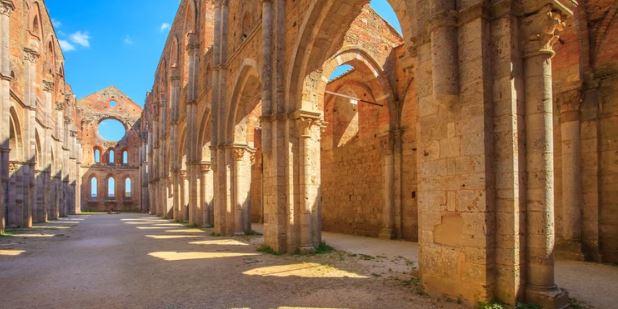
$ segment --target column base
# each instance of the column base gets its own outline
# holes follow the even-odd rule
[[[316,252],[316,248],[312,246],[302,246],[304,247],[299,247],[297,250],[298,254],[311,254]]]
[[[570,307],[568,293],[564,290],[556,287],[549,289],[538,288],[532,287],[526,287],[526,303],[537,305],[545,309],[565,309]]]
[[[555,256],[558,258],[563,259],[581,261],[585,261],[585,256],[583,250],[582,243],[579,241],[560,241],[556,246]]]
[[[386,239],[390,240],[395,238],[394,232],[392,228],[383,228],[380,232],[378,236],[378,238],[382,239]]]

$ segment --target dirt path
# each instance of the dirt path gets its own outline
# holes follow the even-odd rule
[[[348,308],[458,308],[456,303],[431,299],[425,296],[412,275],[414,264],[406,259],[337,252],[315,256],[275,256],[256,252],[256,243],[260,243],[260,238],[238,238],[212,237],[208,231],[189,228],[150,216],[135,214],[97,215],[73,217],[60,221],[38,226],[32,230],[18,233],[24,236],[0,238],[0,287],[2,308],[277,308],[291,307]],[[384,266],[386,260],[392,267],[387,270]]]

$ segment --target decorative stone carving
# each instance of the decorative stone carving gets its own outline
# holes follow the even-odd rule
[[[1,1],[0,2],[0,15],[4,15],[10,17],[11,14],[15,8],[15,7],[12,1],[3,0]]]
[[[244,156],[246,149],[241,147],[234,147],[236,148],[232,148],[232,155],[235,161],[241,161],[244,157]]]
[[[53,90],[54,85],[53,81],[49,81],[45,80],[43,82],[43,91],[48,92],[54,91]]]
[[[200,168],[200,171],[203,173],[208,173],[211,169],[211,163],[209,162],[203,162],[199,164]]]
[[[9,162],[9,170],[8,168],[9,174],[12,174],[16,172],[17,168],[17,164],[14,162]]]
[[[63,111],[65,107],[65,103],[63,102],[57,102],[56,105],[56,110],[61,111]]]
[[[25,48],[24,51],[24,60],[27,62],[34,63],[36,62],[40,55],[37,51],[33,50],[34,49]]]
[[[525,47],[526,57],[530,57],[540,54],[548,54],[552,57],[555,53],[552,46],[560,39],[558,33],[564,30],[567,15],[561,10],[556,8],[553,4],[549,3],[544,6],[536,13],[524,18],[523,23],[523,28],[525,37],[527,40]]]

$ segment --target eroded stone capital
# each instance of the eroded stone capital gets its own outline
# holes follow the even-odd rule
[[[53,81],[51,81],[43,80],[43,91],[48,92],[54,91],[53,90],[54,85]]]
[[[0,3],[0,15],[2,15],[10,17],[11,14],[15,8],[15,6],[12,1],[8,0],[1,0]]]
[[[531,57],[545,54],[552,58],[555,53],[553,46],[559,39],[558,33],[564,30],[569,12],[558,6],[552,1],[539,8],[537,11],[523,18],[522,24],[524,37],[526,41],[524,46],[525,50],[525,57]]]
[[[24,51],[24,60],[31,63],[35,63],[39,57],[40,55],[38,52],[34,50],[29,48],[25,48]]]

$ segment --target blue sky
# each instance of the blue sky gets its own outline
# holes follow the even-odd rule
[[[181,0],[45,0],[47,5],[65,56],[65,75],[77,97],[81,98],[108,86],[114,85],[124,92],[138,104],[143,106],[146,93],[152,87],[155,71],[171,25]],[[372,7],[401,33],[401,29],[394,12],[386,0],[371,0]],[[119,139],[124,133],[122,126],[117,124],[109,124],[101,127],[100,134],[110,140]],[[337,69],[333,76],[344,73],[347,67]]]

